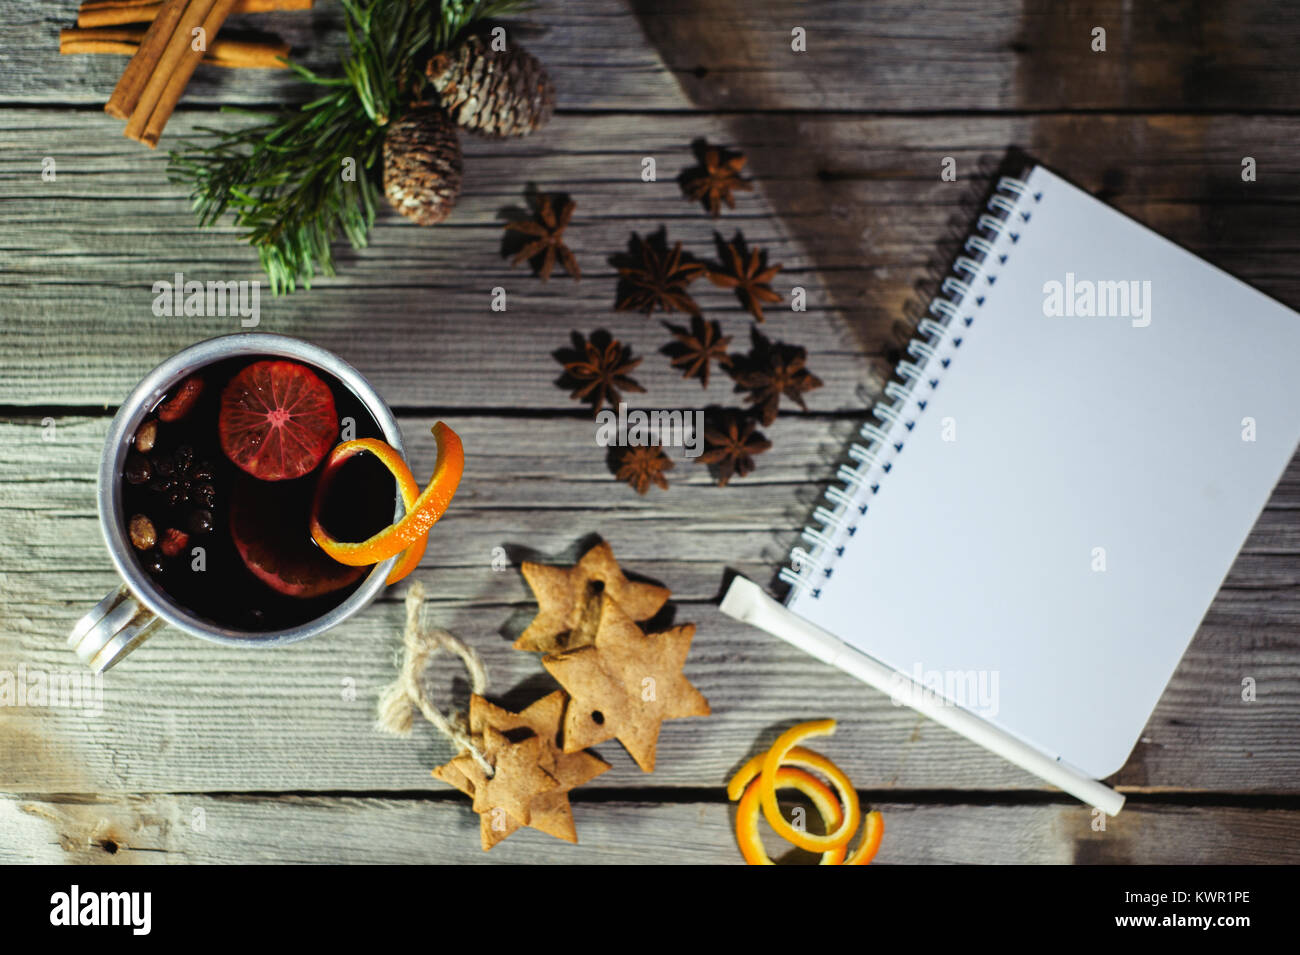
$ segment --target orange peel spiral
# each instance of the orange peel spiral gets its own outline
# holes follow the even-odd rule
[[[833,734],[836,721],[827,719],[798,724],[781,735],[764,757],[760,776],[760,798],[764,815],[774,830],[792,844],[809,851],[822,852],[845,845],[852,837],[861,820],[857,792],[842,773],[831,777],[845,808],[844,816],[838,827],[831,833],[819,835],[795,829],[782,817],[776,795],[775,781],[777,770],[790,752],[797,744],[808,737]]]
[[[774,830],[793,845],[821,854],[821,865],[867,865],[875,858],[883,838],[884,823],[880,811],[861,814],[856,791],[847,776],[827,757],[796,744],[806,738],[835,732],[835,720],[823,720],[799,724],[780,736],[770,749],[753,757],[733,775],[726,790],[730,801],[740,800],[735,823],[737,842],[748,864],[773,864],[763,847],[758,832],[758,815],[761,810]],[[822,818],[827,835],[818,836],[793,827],[781,816],[775,793],[780,788],[796,788],[810,798]],[[861,824],[862,836],[856,849],[849,855],[849,843]],[[831,782],[834,792],[807,769],[822,774]]]
[[[347,566],[363,566],[378,563],[398,554],[403,554],[385,582],[392,584],[404,578],[418,565],[427,547],[429,531],[445,512],[458,488],[464,469],[464,450],[459,436],[443,422],[437,422],[432,429],[437,448],[434,470],[428,486],[420,493],[410,468],[395,448],[378,439],[358,439],[337,445],[327,457],[313,500],[310,529],[312,538],[328,556]],[[342,462],[363,451],[373,454],[395,478],[406,512],[401,519],[362,542],[340,542],[325,530],[319,519],[320,509],[333,478]]]
[[[758,824],[760,814],[759,783],[754,781],[745,789],[738,806],[735,827],[738,843],[745,861],[751,865],[774,865],[761,842]],[[833,791],[814,776],[800,769],[782,766],[778,772],[776,784],[778,788],[794,788],[808,796],[821,816],[826,830],[840,825],[843,813]],[[845,845],[823,853],[820,864],[827,865],[842,864],[847,851]]]

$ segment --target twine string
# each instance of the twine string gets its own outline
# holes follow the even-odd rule
[[[432,704],[425,693],[423,677],[433,657],[442,652],[452,652],[460,658],[469,676],[472,694],[483,695],[487,685],[486,668],[476,651],[444,628],[422,628],[420,617],[425,594],[423,585],[415,580],[408,590],[405,598],[406,618],[403,637],[404,657],[398,678],[381,692],[378,708],[378,728],[393,735],[406,736],[411,733],[415,708],[436,728],[454,743],[469,753],[483,771],[491,777],[494,768],[470,733],[464,713],[445,714]]]

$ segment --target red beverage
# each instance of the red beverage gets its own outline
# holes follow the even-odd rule
[[[326,454],[343,439],[384,437],[377,422],[356,395],[330,373],[306,363],[279,357],[245,355],[208,364],[174,385],[137,428],[121,475],[122,514],[136,560],[170,599],[193,614],[222,627],[254,632],[290,629],[323,616],[354,593],[371,568],[343,566],[319,550],[309,534],[310,510]],[[393,522],[397,499],[392,474],[369,454],[359,454],[343,464],[332,481],[322,506],[321,523],[338,540],[362,541]]]

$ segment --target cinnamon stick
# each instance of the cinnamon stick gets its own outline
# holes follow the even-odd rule
[[[120,119],[128,119],[137,106],[142,93],[153,74],[160,58],[173,36],[176,26],[187,7],[189,0],[167,0],[148,28],[138,49],[129,62],[104,109],[110,115]]]
[[[203,53],[194,51],[187,45],[180,61],[170,70],[158,100],[137,138],[152,148],[156,147],[162,133],[199,61],[203,58]],[[217,0],[214,4],[209,2],[201,26],[207,43],[214,41],[238,0]],[[138,107],[127,127],[127,135],[132,135],[132,129],[142,110]],[[205,0],[192,0],[191,8],[204,5]],[[185,28],[185,40],[189,39],[191,30]],[[182,27],[189,19],[189,10],[182,22]]]
[[[155,18],[165,4],[159,0],[85,0],[80,7],[77,23],[80,28],[91,28],[150,22]],[[304,10],[312,8],[314,0],[238,0],[232,13],[260,13],[284,10]]]
[[[226,38],[222,37],[210,42],[203,63],[228,68],[285,69],[290,51],[290,45],[278,39],[257,40]],[[63,29],[60,34],[60,54],[96,54],[103,53],[132,54],[137,50],[145,32],[144,26],[90,29]]]
[[[182,0],[184,8],[150,74],[127,123],[125,135],[140,141],[146,125],[161,97],[164,89],[180,64],[188,57],[199,59],[202,54],[191,51],[194,30],[202,26],[204,19],[212,8],[214,0]]]
[[[127,28],[107,28],[91,30],[75,29],[64,29],[60,31],[59,44],[59,54],[92,53],[124,53],[133,54],[138,50],[145,33],[144,28],[136,27]]]
[[[266,40],[262,41],[218,38],[211,43],[204,61],[216,66],[231,68],[287,69],[290,52],[290,46],[287,42]]]

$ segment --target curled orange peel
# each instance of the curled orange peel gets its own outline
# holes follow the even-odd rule
[[[845,787],[852,787],[846,775],[827,757],[803,747],[795,746],[790,749],[781,764],[797,766],[818,771]],[[729,800],[735,801],[746,791],[750,782],[760,774],[767,751],[756,755],[737,771],[728,784],[727,793]]]
[[[864,814],[862,822],[863,830],[861,841],[851,856],[844,860],[843,865],[867,865],[873,860],[880,846],[884,829],[883,817],[879,811],[872,811]]]
[[[322,476],[322,484],[331,479],[337,468],[345,461],[357,454],[367,452],[373,454],[392,474],[396,481],[403,503],[404,511],[408,513],[412,510],[420,494],[420,490],[408,465],[392,446],[379,439],[358,439],[338,445],[328,457]],[[427,548],[427,535],[405,550],[385,582],[390,585],[401,580],[417,567]],[[315,507],[313,507],[313,538],[319,525],[314,519]],[[324,492],[318,485],[317,498],[323,497]]]
[[[735,828],[738,844],[746,862],[751,865],[775,865],[763,846],[759,833],[760,797],[758,780],[754,780],[743,793],[737,811]],[[828,831],[840,825],[843,814],[834,792],[818,779],[809,773],[797,768],[784,766],[777,771],[776,788],[794,788],[808,796],[823,819],[824,826]],[[847,849],[846,845],[822,853],[821,865],[842,865]]]
[[[437,422],[431,429],[438,449],[434,469],[429,485],[420,494],[410,469],[397,450],[379,439],[359,439],[340,444],[328,455],[313,501],[310,527],[312,538],[329,557],[348,566],[363,566],[381,562],[400,553],[401,557],[385,582],[392,584],[404,578],[418,565],[427,547],[427,534],[450,504],[462,477],[464,464],[463,446],[457,434],[442,422]],[[370,452],[394,475],[406,512],[400,520],[362,542],[341,542],[332,537],[320,523],[319,514],[326,492],[339,466],[349,458],[361,452]]]
[[[860,822],[860,810],[856,791],[844,775],[837,767],[834,775],[828,774],[836,788],[844,808],[843,819],[833,831],[822,836],[795,829],[782,817],[776,795],[776,779],[778,770],[798,743],[809,737],[833,734],[836,724],[832,719],[801,723],[782,734],[762,758],[762,766],[759,776],[759,791],[762,810],[770,825],[780,836],[798,847],[814,852],[823,852],[845,846],[852,837]]]
[[[884,829],[883,817],[877,810],[861,815],[862,834],[858,845],[850,856],[848,846],[854,831],[844,825],[845,815],[839,804],[842,799],[852,812],[858,812],[856,793],[846,775],[828,757],[792,743],[787,737],[796,734],[801,738],[833,732],[835,721],[827,720],[798,725],[778,740],[769,751],[756,755],[737,771],[728,783],[727,794],[730,801],[741,800],[736,817],[736,835],[743,856],[749,864],[772,864],[758,838],[757,813],[761,807],[762,782],[761,775],[771,754],[780,746],[786,748],[776,774],[775,789],[796,788],[812,799],[828,831],[849,830],[838,847],[823,849],[821,864],[868,865],[879,851]],[[798,766],[819,772],[828,778],[841,795],[835,802],[835,812],[824,809],[825,796],[833,795],[827,786],[809,773],[801,773],[821,788],[816,793],[810,792],[807,781],[799,777],[785,775]],[[854,797],[846,799],[844,793],[852,793]],[[799,783],[786,781],[800,779]]]

